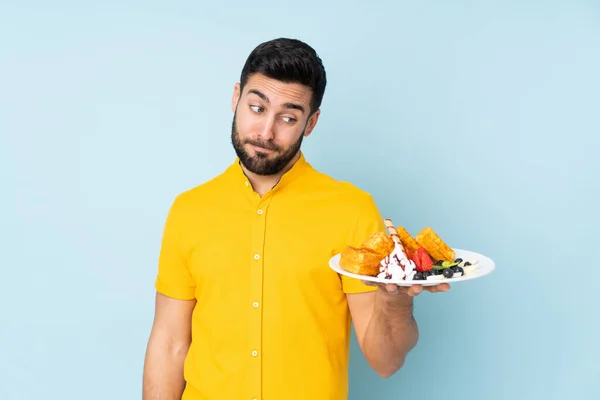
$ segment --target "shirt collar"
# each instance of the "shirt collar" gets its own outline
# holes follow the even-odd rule
[[[279,189],[289,185],[305,172],[309,165],[303,153],[301,151],[298,159],[287,172],[283,175],[279,181],[274,187],[273,189]],[[234,176],[234,181],[240,184],[241,187],[251,187],[251,184],[249,180],[242,169],[239,157],[236,158],[229,168],[229,172]]]

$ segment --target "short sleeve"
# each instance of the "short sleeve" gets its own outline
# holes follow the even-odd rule
[[[381,214],[372,196],[368,195],[362,205],[358,217],[355,230],[352,236],[352,241],[349,245],[357,247],[362,243],[372,234],[376,232],[385,232],[386,228]],[[361,280],[342,275],[342,284],[343,292],[347,294],[369,292],[377,290],[377,287],[365,285]]]
[[[195,284],[189,270],[184,243],[184,237],[182,233],[186,229],[184,224],[186,220],[183,209],[178,199],[176,199],[170,209],[164,227],[158,264],[158,271],[155,283],[155,287],[158,292],[172,298],[183,300],[189,300],[194,299]]]

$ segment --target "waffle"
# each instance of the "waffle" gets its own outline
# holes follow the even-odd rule
[[[347,246],[341,254],[339,264],[341,268],[351,273],[370,276],[375,276],[379,273],[380,263],[386,256],[390,254],[394,246],[392,239],[383,232],[377,232],[369,236],[359,247]]]
[[[426,227],[417,234],[415,238],[416,242],[426,250],[433,259],[452,262],[455,258],[455,254],[453,250],[435,233],[431,227]]]
[[[370,235],[360,246],[360,248],[369,249],[379,254],[383,254],[382,258],[391,253],[392,249],[393,251],[394,244],[390,237],[383,232],[377,232]]]
[[[396,228],[397,233],[403,246],[408,253],[406,255],[411,255],[415,253],[420,246],[412,237],[409,233],[404,227],[400,226],[401,227]]]

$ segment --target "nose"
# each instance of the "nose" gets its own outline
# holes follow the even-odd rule
[[[262,140],[267,141],[274,139],[275,135],[275,123],[274,118],[266,118],[264,119],[263,119],[262,123],[258,131],[259,138]]]

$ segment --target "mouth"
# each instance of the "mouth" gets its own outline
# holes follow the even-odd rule
[[[271,153],[275,151],[275,150],[262,147],[256,145],[250,144],[250,145],[255,152],[267,153]]]

